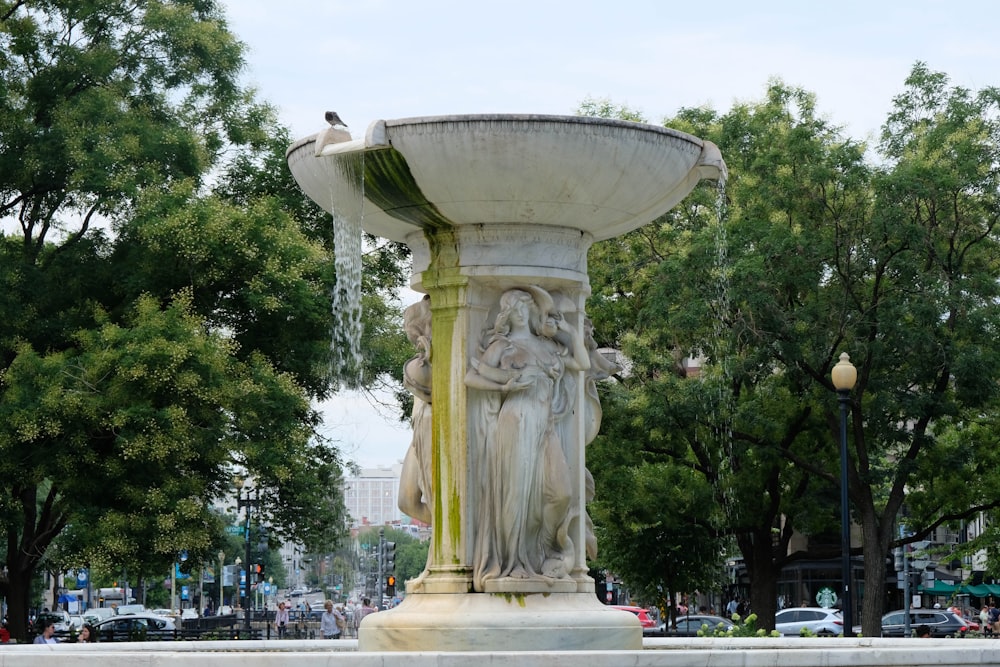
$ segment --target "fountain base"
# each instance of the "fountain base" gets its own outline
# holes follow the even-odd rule
[[[510,651],[641,650],[643,640],[641,628],[635,615],[605,606],[591,593],[474,593],[470,594],[425,594],[408,596],[394,609],[369,615],[363,620],[359,634],[358,647],[360,651],[445,651],[452,652],[475,651]]]

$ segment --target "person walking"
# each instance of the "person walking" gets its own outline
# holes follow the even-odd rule
[[[353,618],[352,619],[354,628],[355,636],[358,637],[358,629],[364,617],[371,613],[378,611],[372,604],[369,598],[363,598],[362,605],[354,610]]]
[[[288,607],[283,601],[278,603],[278,604],[275,616],[275,625],[277,629],[277,633],[278,639],[283,639],[285,636],[287,625],[289,622],[289,616],[290,616]]]
[[[325,639],[339,639],[341,630],[339,626],[338,619],[343,622],[344,616],[334,609],[331,599],[324,602],[325,610],[321,617],[320,624],[320,634]]]

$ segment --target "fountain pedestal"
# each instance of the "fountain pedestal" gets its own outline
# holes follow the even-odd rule
[[[430,295],[430,349],[422,363],[430,374],[431,418],[414,426],[428,446],[422,449],[426,495],[433,527],[427,571],[407,585],[407,597],[396,609],[366,616],[359,632],[359,648],[363,651],[640,649],[643,637],[636,617],[600,604],[587,571],[586,550],[594,546],[585,509],[589,491],[584,450],[599,426],[600,412],[593,387],[600,362],[586,336],[587,252],[593,241],[611,238],[646,224],[675,206],[703,178],[724,177],[725,165],[713,144],[661,127],[591,118],[538,116],[451,116],[373,122],[363,140],[346,141],[327,132],[299,141],[288,150],[288,162],[298,183],[312,199],[341,219],[358,221],[366,231],[408,244],[413,253],[412,288]]]

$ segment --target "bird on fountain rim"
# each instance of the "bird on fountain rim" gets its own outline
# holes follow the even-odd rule
[[[336,111],[327,111],[325,114],[325,119],[330,125],[334,127],[338,126],[348,127],[347,125],[339,116]]]

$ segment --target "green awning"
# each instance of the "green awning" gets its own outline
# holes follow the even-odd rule
[[[935,579],[933,587],[919,586],[918,591],[924,594],[933,595],[940,595],[945,596],[954,594],[956,591],[956,586],[951,584],[946,584]]]
[[[948,584],[935,580],[934,585],[930,587],[926,587],[922,586],[918,587],[918,592],[925,594],[932,595],[949,596],[954,594],[965,595],[969,595],[981,598],[992,596],[996,597],[1000,597],[1000,584],[960,585]]]

